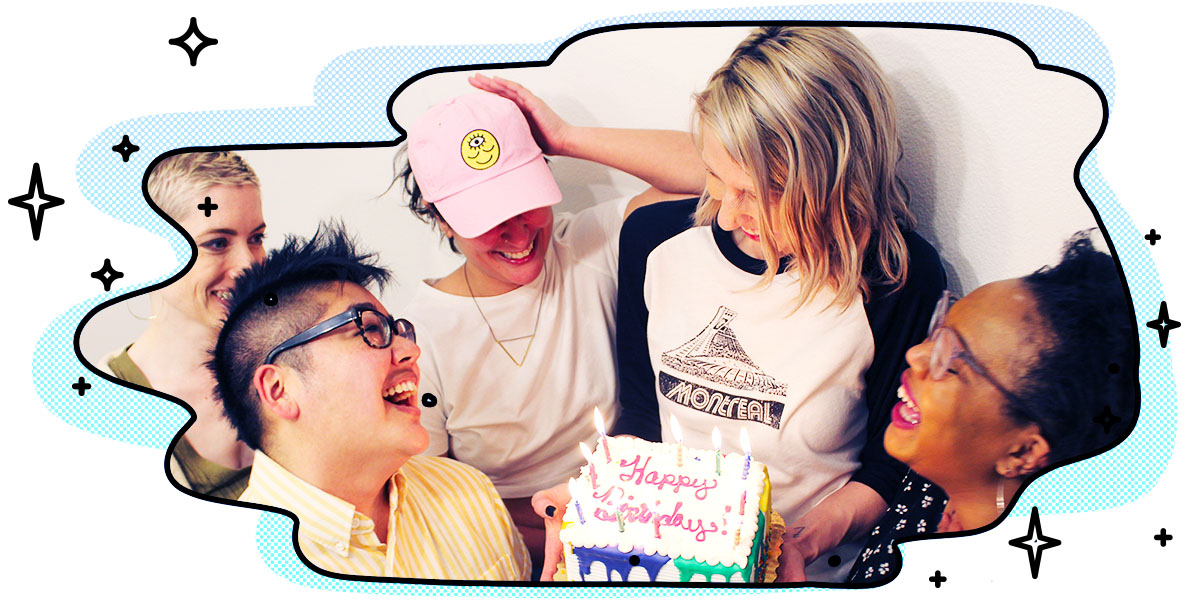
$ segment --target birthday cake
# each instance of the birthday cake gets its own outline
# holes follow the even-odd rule
[[[743,454],[689,448],[674,444],[657,443],[629,437],[605,438],[591,452],[581,445],[588,459],[579,476],[568,483],[573,498],[568,504],[561,533],[567,579],[574,581],[717,582],[747,583],[764,581],[769,527],[771,523],[770,486],[765,466]]]

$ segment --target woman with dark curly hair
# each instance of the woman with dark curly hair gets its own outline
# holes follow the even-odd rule
[[[887,452],[912,468],[902,491],[873,533],[851,573],[850,582],[863,582],[889,576],[898,564],[893,542],[899,538],[926,533],[972,530],[989,525],[1011,504],[1024,482],[1047,469],[1094,454],[1123,437],[1138,410],[1137,342],[1131,323],[1131,310],[1113,258],[1094,249],[1085,232],[1070,239],[1060,263],[1024,277],[986,284],[956,303],[946,294],[935,313],[926,341],[909,350],[896,406],[883,440]],[[1106,409],[1123,418],[1124,427],[1106,429],[1092,420]]]

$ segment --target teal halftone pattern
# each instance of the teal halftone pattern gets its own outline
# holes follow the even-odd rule
[[[1157,318],[1159,303],[1163,297],[1158,276],[1142,233],[1132,223],[1101,176],[1093,154],[1087,157],[1080,171],[1080,180],[1101,217],[1115,247],[1133,299],[1141,353],[1140,380],[1142,388],[1141,405],[1137,423],[1131,435],[1115,448],[1095,457],[1056,469],[1038,478],[1020,498],[1012,514],[1026,516],[1034,505],[1044,514],[1100,510],[1127,503],[1139,497],[1154,486],[1173,453],[1177,416],[1174,382],[1169,352],[1160,346],[1157,332],[1142,325]],[[1126,425],[1130,415],[1120,415]]]
[[[148,207],[141,192],[142,174],[156,156],[181,146],[388,141],[398,136],[387,120],[387,98],[409,77],[432,68],[471,64],[542,60],[574,34],[609,25],[671,21],[776,20],[852,20],[968,25],[1011,34],[1032,49],[1040,63],[1067,68],[1088,77],[1102,89],[1112,112],[1116,101],[1111,60],[1102,42],[1086,23],[1067,12],[1043,7],[1001,3],[883,5],[875,4],[749,8],[725,10],[688,10],[613,18],[589,24],[543,43],[483,46],[367,48],[335,58],[315,79],[314,106],[159,115],[123,121],[99,134],[83,149],[76,169],[80,187],[87,199],[106,213],[168,239],[181,269],[190,259],[190,248],[182,236]],[[1154,318],[1163,294],[1149,248],[1098,172],[1094,156],[1087,157],[1079,178],[1110,234],[1129,283],[1141,335],[1142,406],[1136,429],[1122,445],[1097,457],[1056,470],[1033,483],[1019,501],[1014,514],[1025,514],[1035,504],[1043,514],[1106,509],[1131,501],[1152,488],[1171,457],[1176,426],[1176,398],[1169,351],[1159,347],[1156,333],[1139,325]],[[164,449],[186,420],[186,412],[169,402],[102,381],[94,381],[84,403],[69,386],[85,371],[74,354],[73,335],[83,315],[101,302],[166,279],[127,273],[123,286],[76,305],[52,322],[39,341],[32,360],[34,383],[47,408],[67,422],[100,436]],[[260,551],[271,569],[294,582],[319,589],[392,594],[515,597],[608,597],[676,595],[678,590],[647,588],[560,588],[460,587],[344,581],[315,574],[296,558],[290,519],[264,512],[257,533]],[[110,148],[126,134],[142,148],[125,164]],[[687,590],[690,595],[756,594],[765,590]]]

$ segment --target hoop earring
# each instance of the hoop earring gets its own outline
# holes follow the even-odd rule
[[[132,302],[127,301],[125,304],[126,308],[130,315],[139,320],[148,321],[155,320],[161,316],[161,306],[157,309],[149,317],[144,317],[135,313],[132,309]],[[154,302],[153,297],[149,297],[152,307],[154,306]]]

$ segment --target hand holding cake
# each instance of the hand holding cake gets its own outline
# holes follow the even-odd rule
[[[567,483],[539,491],[532,496],[531,503],[535,512],[544,516],[546,533],[544,550],[545,554],[545,560],[540,578],[541,581],[552,581],[558,565],[563,556],[563,546],[559,536],[563,523],[563,517],[571,497]]]

